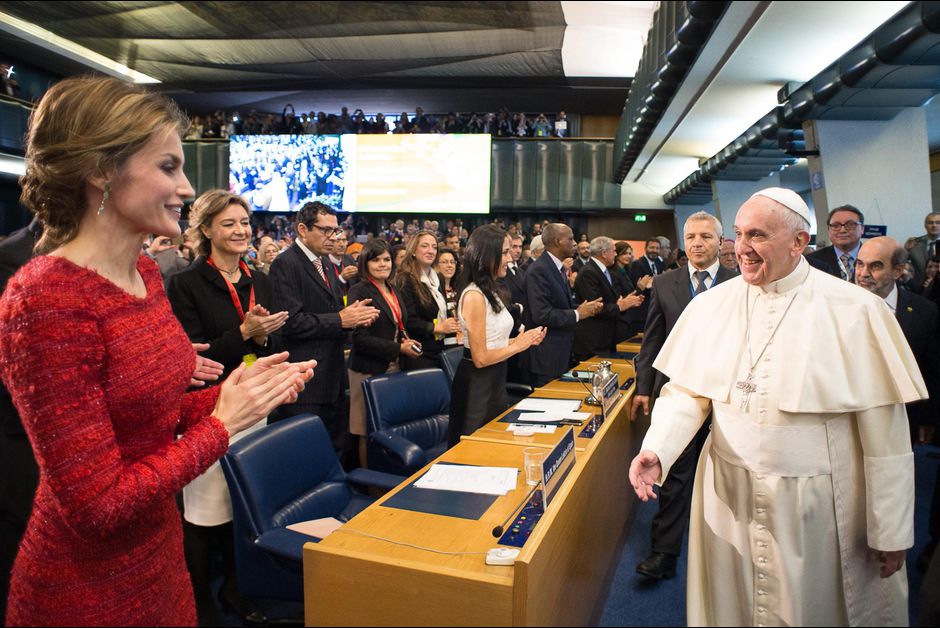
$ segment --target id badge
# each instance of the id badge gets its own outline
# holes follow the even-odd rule
[[[243,361],[246,365],[246,367],[250,367],[258,360],[258,356],[254,353],[251,353],[243,355]]]

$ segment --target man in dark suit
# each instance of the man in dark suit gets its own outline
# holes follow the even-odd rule
[[[571,269],[571,272],[575,273],[579,273],[583,267],[591,261],[592,256],[590,250],[590,241],[581,241],[577,243],[577,255],[574,259]]]
[[[304,205],[296,215],[296,238],[293,246],[277,257],[272,264],[269,276],[272,289],[273,311],[288,311],[289,317],[281,332],[283,341],[293,361],[317,359],[317,375],[309,382],[294,404],[279,408],[276,419],[284,418],[303,413],[314,413],[322,419],[338,452],[346,452],[348,425],[345,409],[346,371],[343,351],[344,331],[373,324],[380,312],[369,301],[361,301],[343,308],[343,294],[325,256],[333,251],[333,241],[343,230],[338,227],[336,211],[321,202],[311,202]]]
[[[520,326],[523,322],[523,314],[527,308],[526,304],[525,281],[525,270],[520,267],[519,260],[521,256],[523,237],[518,234],[510,234],[511,245],[510,250],[511,261],[507,266],[507,272],[505,277],[499,280],[510,294],[512,302],[508,308],[513,317],[513,330],[510,337],[518,336]],[[507,366],[507,381],[524,384],[529,384],[528,351],[510,357]]]
[[[645,321],[648,311],[651,296],[650,289],[655,277],[662,274],[665,270],[664,263],[660,256],[661,246],[659,238],[651,238],[646,241],[644,256],[634,261],[630,268],[630,280],[644,298],[644,302],[637,310],[635,316],[639,321]]]
[[[854,282],[855,264],[859,252],[861,237],[864,231],[864,216],[859,209],[851,205],[843,205],[832,210],[827,219],[829,235],[832,245],[820,249],[806,256],[809,262],[818,261],[825,263],[830,269],[830,274],[851,282]]]
[[[715,217],[705,212],[698,212],[688,218],[683,229],[684,240],[689,260],[689,266],[668,271],[655,279],[640,352],[636,359],[637,380],[636,391],[631,410],[631,418],[635,419],[639,410],[649,415],[651,400],[656,398],[668,379],[653,368],[653,363],[682,312],[695,295],[737,275],[719,263],[719,251],[721,240],[721,224]],[[659,509],[652,522],[650,555],[638,565],[637,572],[645,576],[658,579],[674,577],[683,536],[689,521],[692,489],[697,461],[708,430],[708,421],[675,462],[660,490]]]
[[[914,271],[912,282],[914,286],[923,286],[926,277],[925,273],[927,262],[936,257],[940,256],[940,213],[932,212],[925,217],[925,235],[916,238],[914,245],[909,251],[909,259]]]
[[[906,290],[899,289],[896,283],[903,272],[907,254],[897,241],[888,237],[877,237],[866,242],[860,249],[855,270],[855,279],[857,284],[884,299],[889,308],[893,310],[917,362],[928,389],[929,399],[907,404],[907,411],[913,440],[923,442],[930,440],[937,421],[937,398],[940,393],[940,347],[938,335],[938,308],[932,301]]]
[[[637,292],[623,296],[619,293],[621,286],[610,273],[617,257],[614,242],[611,238],[600,236],[590,241],[590,251],[591,257],[578,274],[575,284],[576,302],[592,301],[600,298],[603,302],[603,308],[597,316],[578,322],[575,333],[575,358],[580,361],[599,354],[606,354],[615,351],[617,324],[621,314],[627,310],[641,305],[644,299]]]
[[[574,338],[574,331],[578,321],[596,315],[603,307],[601,299],[586,301],[575,308],[564,269],[563,260],[572,256],[576,250],[572,230],[564,224],[554,223],[545,227],[541,236],[545,248],[544,252],[527,270],[525,279],[526,295],[528,305],[524,317],[528,330],[543,325],[549,330],[542,343],[529,349],[530,366],[533,386],[540,387],[564,373],[569,368]]]
[[[38,468],[28,439],[17,411],[5,386],[0,381],[0,624],[4,619],[10,574],[20,541],[31,513],[34,495],[38,481]],[[0,243],[0,295],[13,274],[31,259],[34,247],[42,233],[42,226],[37,217],[28,226],[14,232]]]
[[[350,287],[358,282],[358,269],[356,261],[349,255],[346,252],[348,241],[346,232],[344,231],[335,238],[333,242],[333,250],[328,256],[330,262],[329,267],[337,281],[337,285],[344,296],[347,295]]]

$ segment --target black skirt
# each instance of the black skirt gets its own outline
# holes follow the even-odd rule
[[[483,368],[476,368],[469,356],[469,351],[465,351],[464,357],[459,364],[454,380],[452,390],[448,434],[448,443],[450,447],[459,442],[460,435],[469,435],[506,410],[508,406],[506,391],[507,362],[503,361]]]

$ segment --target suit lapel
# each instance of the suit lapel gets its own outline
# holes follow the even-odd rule
[[[673,292],[677,303],[683,309],[689,304],[692,298],[691,287],[691,283],[689,277],[688,272],[680,272],[683,270],[679,268],[679,272],[675,272],[673,277],[670,278],[673,284]],[[657,278],[656,282],[662,279]]]
[[[320,258],[324,266],[324,273],[327,277],[327,281],[325,284],[322,276],[319,273],[313,263],[299,247],[295,244],[294,246],[295,254],[299,263],[317,287],[328,294],[335,299],[335,295],[331,284],[329,284],[329,261],[325,262]]]

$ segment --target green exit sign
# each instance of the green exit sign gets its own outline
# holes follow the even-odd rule
[[[636,214],[634,217],[634,221],[637,222],[646,222],[647,217],[643,214]]]

